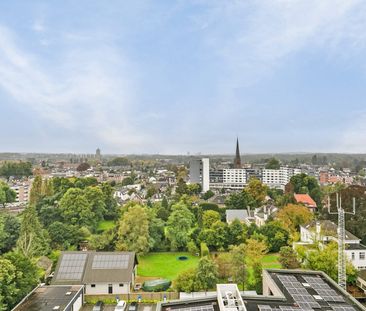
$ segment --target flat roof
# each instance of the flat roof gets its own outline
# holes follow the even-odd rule
[[[242,298],[247,311],[365,311],[366,309],[349,294],[341,288],[325,274],[317,271],[295,270],[277,270],[272,269],[263,271],[264,276],[267,276],[272,286],[275,285],[281,294],[274,296],[253,295],[253,296],[242,294]],[[158,307],[157,311],[208,311],[206,310],[220,311],[217,294],[215,296],[193,299],[186,299],[162,303]]]
[[[12,311],[47,311],[54,310],[53,307],[59,306],[59,311],[63,311],[74,299],[82,289],[84,287],[81,285],[72,285],[74,286],[66,285],[52,285],[48,286],[40,286],[38,287],[21,301]]]

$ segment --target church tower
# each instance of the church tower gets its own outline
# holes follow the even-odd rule
[[[241,168],[241,160],[239,148],[239,142],[237,137],[236,148],[236,155],[234,161],[234,168]]]

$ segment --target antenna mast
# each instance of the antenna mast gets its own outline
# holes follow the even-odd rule
[[[338,216],[338,255],[338,285],[346,290],[347,284],[346,266],[345,243],[345,214],[350,214],[355,215],[355,198],[353,198],[353,212],[345,212],[342,206],[342,199],[340,195],[336,192],[336,202],[337,212],[330,212],[330,199],[328,195],[328,214],[337,214]]]

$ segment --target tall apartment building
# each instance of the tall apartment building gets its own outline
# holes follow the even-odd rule
[[[295,168],[286,167],[282,167],[279,169],[263,169],[262,172],[262,183],[267,185],[271,188],[273,188],[284,189],[285,185],[289,182],[292,176],[296,175],[301,173],[301,169]]]
[[[244,188],[247,183],[247,174],[246,169],[224,169],[223,172],[223,187],[225,188],[236,189],[240,189]]]
[[[199,183],[202,187],[202,192],[207,192],[210,188],[210,181],[209,162],[209,158],[192,158],[190,161],[190,169],[189,182],[192,183]]]

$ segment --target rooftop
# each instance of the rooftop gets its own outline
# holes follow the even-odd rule
[[[87,252],[78,251],[74,252],[62,252],[56,268],[52,284],[82,284],[104,282],[131,282],[133,270],[137,262],[136,256],[134,252],[101,252],[89,251]]]
[[[228,311],[227,304],[223,307],[221,301],[232,301],[230,311],[333,311],[360,311],[365,309],[362,305],[340,287],[324,273],[315,271],[291,270],[265,270],[263,273],[264,293],[267,292],[267,296],[259,295],[254,296],[242,295],[239,300],[235,295],[239,291],[232,289],[222,291],[222,285],[218,285],[217,294],[213,296],[209,297],[193,299],[188,299],[163,303],[159,305],[157,311]],[[226,284],[223,286],[234,286],[237,288],[235,284]],[[229,300],[234,293],[235,299]],[[240,305],[243,300],[244,306]]]
[[[305,204],[306,205],[310,207],[314,207],[315,208],[317,207],[316,202],[309,196],[311,195],[305,194],[294,194],[294,199],[295,197],[296,202]]]
[[[65,310],[67,306],[71,303],[78,294],[82,290],[83,286],[81,285],[68,286],[64,285],[65,286],[39,286],[17,305],[12,311],[42,311],[57,310],[61,311]],[[53,309],[58,306],[60,307],[57,309]]]

